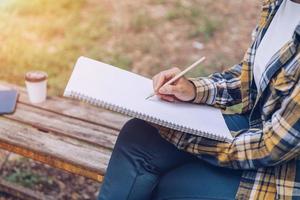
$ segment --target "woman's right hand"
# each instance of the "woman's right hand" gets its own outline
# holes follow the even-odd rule
[[[153,86],[155,94],[161,98],[162,99],[171,102],[178,100],[183,101],[190,101],[194,99],[196,95],[196,88],[193,83],[186,78],[182,77],[170,85],[163,86],[164,83],[171,79],[179,73],[182,71],[178,68],[172,68],[167,70],[166,70],[159,73],[153,77]]]

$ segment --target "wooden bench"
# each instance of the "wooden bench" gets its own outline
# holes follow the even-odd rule
[[[119,131],[123,125],[129,118],[118,114],[65,98],[57,97],[49,97],[46,102],[36,105],[30,104],[25,89],[17,86],[5,83],[0,83],[0,86],[3,86],[17,89],[20,93],[20,97],[17,106],[16,112],[12,115],[6,115],[0,116],[0,148],[32,159],[69,172],[87,177],[100,182],[102,181],[114,145]]]

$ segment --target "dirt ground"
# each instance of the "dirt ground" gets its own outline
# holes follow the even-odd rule
[[[192,72],[191,76],[207,75],[216,71],[219,71],[240,61],[251,39],[251,33],[257,21],[259,12],[259,5],[258,1],[238,1],[231,0],[225,1],[221,0],[215,1],[204,0],[184,1],[162,1],[163,3],[156,3],[161,1],[151,1],[143,0],[139,2],[144,2],[142,7],[134,1],[129,0],[116,7],[123,11],[114,16],[116,21],[122,21],[122,26],[113,33],[111,39],[107,42],[106,46],[113,51],[126,52],[126,56],[131,59],[131,71],[150,77],[162,70],[175,66],[183,68],[204,54],[208,59],[203,66],[197,70]],[[139,7],[142,13],[134,14],[143,18],[135,23],[133,14]],[[173,2],[181,2],[180,6]]]
[[[5,163],[1,171],[1,177],[9,181],[15,182],[19,182],[22,186],[32,189],[32,190],[41,192],[45,195],[49,196],[54,197],[59,200],[68,200],[72,199],[76,200],[83,199],[83,200],[96,199],[100,185],[100,183],[88,179],[55,169],[46,165],[39,163],[14,155],[12,155],[9,161]],[[1,197],[0,193],[0,200],[2,200]]]

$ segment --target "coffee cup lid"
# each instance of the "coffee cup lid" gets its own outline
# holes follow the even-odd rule
[[[25,80],[29,82],[40,82],[46,80],[47,80],[48,76],[46,72],[40,71],[29,71],[31,72],[27,72],[25,76]]]

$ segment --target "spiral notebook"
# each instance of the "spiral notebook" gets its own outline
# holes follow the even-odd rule
[[[153,92],[152,80],[128,71],[94,60],[84,57],[80,57],[77,61],[70,79],[65,90],[64,96],[87,102],[94,105],[124,114],[129,116],[138,118],[167,127],[173,129],[221,141],[231,141],[232,137],[227,127],[220,110],[209,106],[190,103],[178,102],[172,103],[161,100],[156,97],[146,100],[146,97]]]

